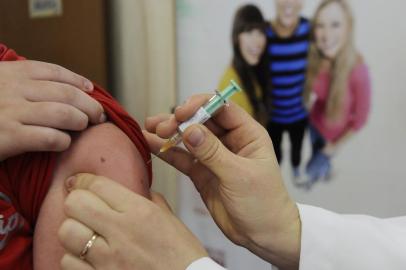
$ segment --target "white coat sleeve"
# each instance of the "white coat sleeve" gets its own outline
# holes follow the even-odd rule
[[[186,270],[227,270],[216,263],[211,259],[207,257],[206,257],[199,259],[192,263]]]
[[[358,270],[362,269],[375,270],[389,269],[394,270],[402,270],[406,269],[406,217],[402,217],[390,219],[380,219],[368,216],[354,215],[341,215],[320,208],[298,204],[302,226],[301,243],[300,266],[300,270]]]

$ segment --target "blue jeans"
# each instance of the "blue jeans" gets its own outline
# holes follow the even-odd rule
[[[312,156],[313,156],[317,153],[323,150],[327,143],[326,141],[320,133],[315,127],[310,124],[309,126],[309,130],[310,138],[312,146]]]
[[[323,149],[327,143],[320,133],[317,129],[310,125],[309,129],[312,146],[312,156],[306,167],[306,172],[309,177],[311,181],[316,181],[321,178],[325,178],[329,176],[331,169],[331,162],[330,157],[323,153]]]

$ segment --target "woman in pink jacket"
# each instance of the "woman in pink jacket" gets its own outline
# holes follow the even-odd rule
[[[307,173],[310,179],[308,185],[321,178],[328,179],[331,169],[331,159],[342,145],[346,142],[364,126],[367,120],[370,108],[371,86],[368,69],[361,56],[355,48],[353,29],[353,18],[348,3],[344,0],[323,0],[316,12],[313,24],[313,29],[305,94],[308,100],[314,100],[310,112],[310,132],[312,144],[312,157],[307,166]]]

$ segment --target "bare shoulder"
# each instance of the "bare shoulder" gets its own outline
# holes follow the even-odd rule
[[[137,193],[149,197],[149,185],[147,169],[141,155],[136,147],[123,131],[111,123],[107,123],[91,127],[77,135],[70,149],[62,154],[59,159],[58,164],[54,172],[53,182],[42,205],[36,226],[34,237],[34,268],[39,270],[56,269],[60,269],[60,260],[64,254],[64,250],[59,243],[57,235],[58,230],[65,217],[63,210],[64,201],[67,194],[64,188],[64,180],[72,175],[83,172],[91,173],[108,177],[116,181]],[[48,250],[52,250],[51,256]]]

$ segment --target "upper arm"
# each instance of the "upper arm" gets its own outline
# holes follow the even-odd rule
[[[68,151],[62,154],[57,165],[54,173],[53,182],[43,203],[36,226],[34,237],[34,265],[35,269],[60,269],[60,260],[63,255],[64,251],[58,240],[57,232],[61,224],[65,218],[63,211],[64,200],[67,194],[64,188],[64,180],[70,176],[78,173],[85,172],[108,177],[122,184],[132,190],[149,198],[149,184],[148,175],[144,161],[136,147],[131,141],[122,131],[112,124],[107,123],[92,127],[80,134]],[[48,252],[52,249],[52,253]]]

